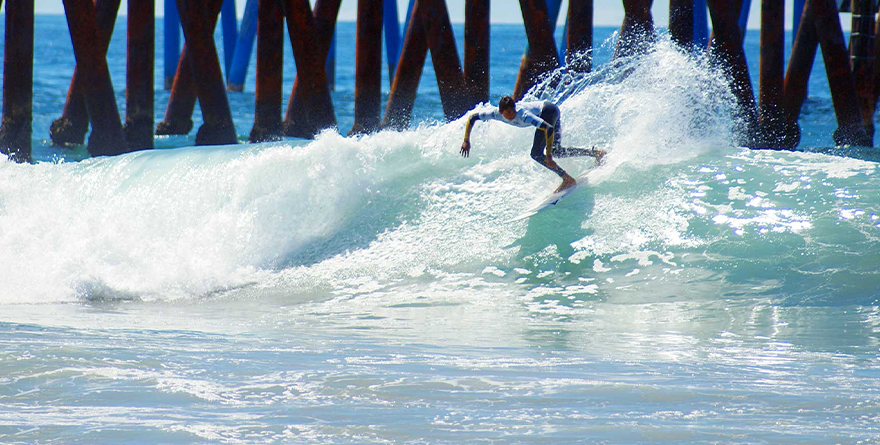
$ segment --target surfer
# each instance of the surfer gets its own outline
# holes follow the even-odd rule
[[[536,129],[531,154],[532,159],[560,176],[563,181],[554,193],[559,192],[575,185],[576,180],[555,163],[553,157],[591,156],[600,162],[606,151],[601,149],[565,148],[561,146],[561,125],[560,112],[557,106],[551,102],[547,101],[524,102],[517,105],[511,96],[505,96],[500,99],[497,110],[477,112],[468,117],[463,143],[460,152],[463,157],[469,157],[470,145],[469,137],[472,128],[477,120],[485,121],[496,120],[518,127],[528,127],[533,125]]]

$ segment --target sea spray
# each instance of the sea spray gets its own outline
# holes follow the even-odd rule
[[[159,150],[74,163],[0,164],[0,293],[6,303],[120,299],[163,300],[225,294],[263,296],[365,295],[383,289],[391,294],[433,283],[447,289],[524,281],[508,289],[512,294],[590,295],[661,278],[672,281],[715,273],[718,267],[734,269],[716,278],[745,284],[742,264],[754,249],[772,255],[818,238],[836,238],[829,223],[856,224],[855,232],[874,237],[876,208],[849,203],[867,194],[842,193],[842,208],[803,185],[804,179],[777,179],[778,172],[763,165],[766,157],[731,147],[736,125],[731,119],[733,102],[725,78],[701,59],[682,54],[662,37],[652,51],[638,58],[627,58],[566,83],[561,105],[565,145],[598,146],[611,152],[605,165],[592,171],[588,185],[554,209],[515,225],[503,223],[558,184],[558,179],[528,157],[533,132],[494,122],[476,124],[470,159],[458,155],[466,117],[447,124],[425,122],[406,132],[382,132],[348,139],[328,130],[313,141]],[[840,167],[843,175],[822,170],[802,175],[833,194],[840,182],[873,178],[873,164]],[[813,159],[776,153],[773,161],[790,170]],[[575,173],[592,168],[592,159],[561,159],[563,167]],[[796,262],[793,256],[778,265],[763,266],[765,270],[783,270]],[[815,245],[803,252],[823,258],[831,251]],[[736,254],[720,263],[716,252],[729,252],[734,245]],[[794,272],[787,280],[812,281]]]

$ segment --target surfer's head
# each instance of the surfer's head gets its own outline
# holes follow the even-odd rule
[[[498,107],[499,111],[505,118],[509,120],[513,119],[516,115],[515,101],[510,95],[504,96],[500,99]]]

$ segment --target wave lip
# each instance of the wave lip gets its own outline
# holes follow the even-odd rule
[[[379,281],[410,276],[416,271],[437,270],[443,273],[473,272],[523,259],[515,250],[558,242],[553,231],[529,230],[529,226],[501,224],[556,185],[557,179],[528,158],[531,132],[497,123],[480,123],[474,132],[472,158],[459,157],[464,118],[447,124],[422,124],[414,130],[345,138],[329,130],[313,141],[151,151],[72,163],[25,165],[0,163],[0,263],[15,266],[0,272],[0,294],[7,303],[70,301],[143,300],[185,298],[267,283],[315,283],[366,276]],[[642,57],[624,58],[593,73],[573,77],[561,70],[553,76],[567,76],[564,82],[539,84],[531,97],[561,101],[565,145],[602,147],[611,151],[606,165],[590,172],[590,191],[568,201],[574,220],[553,222],[582,226],[589,218],[594,194],[620,187],[633,175],[656,177],[729,144],[735,131],[730,119],[733,100],[723,76],[703,61],[681,53],[663,37]],[[592,159],[561,160],[573,173],[591,168]]]

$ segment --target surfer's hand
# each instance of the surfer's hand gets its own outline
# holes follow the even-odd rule
[[[545,157],[545,165],[551,169],[555,169],[559,168],[558,166],[552,158],[552,157],[547,156],[549,157]]]
[[[470,142],[468,141],[464,141],[461,146],[460,154],[464,157],[469,157],[470,146]]]

